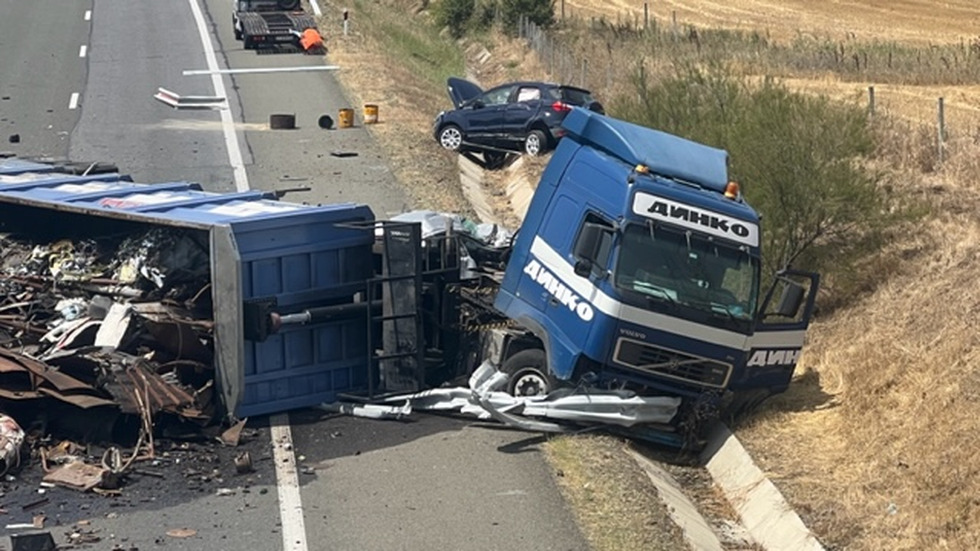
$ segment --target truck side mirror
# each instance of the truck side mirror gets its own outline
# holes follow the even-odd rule
[[[599,252],[599,245],[602,241],[602,235],[607,229],[605,226],[591,222],[587,222],[582,227],[582,231],[575,242],[575,248],[572,252],[578,260],[575,263],[575,274],[582,277],[588,277],[597,259]]]
[[[783,289],[775,315],[788,318],[795,318],[802,304],[805,297],[805,289],[800,285],[791,281],[787,281],[787,285]]]
[[[581,259],[575,263],[574,268],[574,273],[580,277],[587,278],[590,274],[593,268],[594,264],[591,260]]]

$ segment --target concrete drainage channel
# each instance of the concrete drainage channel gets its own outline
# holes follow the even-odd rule
[[[721,425],[713,432],[701,457],[701,463],[738,515],[744,532],[754,543],[769,551],[820,551],[824,549],[772,483],[756,465],[745,449],[727,427]],[[722,540],[671,474],[641,454],[633,452],[633,457],[658,489],[661,498],[667,506],[673,521],[679,526],[692,549],[709,551],[725,549]],[[459,155],[460,182],[464,195],[482,222],[499,223],[485,189],[483,168]],[[534,185],[523,172],[523,157],[503,170],[505,196],[510,209],[517,217],[522,219],[534,192]]]

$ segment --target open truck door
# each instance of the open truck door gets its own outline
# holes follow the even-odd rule
[[[819,275],[815,273],[786,269],[778,272],[757,313],[755,330],[749,341],[746,370],[752,373],[753,386],[767,386],[772,394],[784,391],[788,386],[805,341],[806,332],[814,310],[816,296],[819,286]]]

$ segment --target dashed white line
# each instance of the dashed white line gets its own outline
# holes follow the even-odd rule
[[[322,12],[319,5],[318,4],[317,0],[310,0],[310,2],[314,15],[318,16],[318,17],[322,15]]]
[[[86,10],[84,14],[84,20],[86,21],[90,21],[91,19],[91,14],[92,16],[91,10]]]
[[[79,51],[79,57],[81,58],[85,58],[87,54],[87,45],[81,45]]]
[[[69,110],[73,110],[78,107],[79,99],[80,98],[79,93],[72,93],[70,99],[68,107]]]

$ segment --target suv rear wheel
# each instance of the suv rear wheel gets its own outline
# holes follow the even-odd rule
[[[526,137],[524,143],[524,149],[527,154],[531,156],[540,156],[545,152],[547,145],[547,140],[545,134],[540,130],[535,129],[530,131]]]
[[[449,124],[442,128],[439,133],[439,142],[442,147],[448,150],[455,151],[459,151],[462,144],[463,138],[460,128],[455,125]]]

